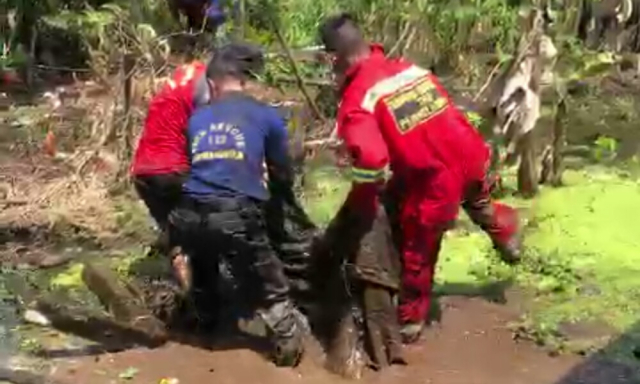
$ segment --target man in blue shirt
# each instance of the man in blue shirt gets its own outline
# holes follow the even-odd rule
[[[275,109],[256,100],[244,93],[245,81],[264,67],[264,59],[261,50],[247,45],[230,44],[218,49],[207,69],[207,77],[212,81],[213,103],[196,111],[190,119],[187,130],[188,153],[192,167],[183,188],[184,199],[170,216],[171,234],[192,259],[194,274],[206,273],[210,289],[216,289],[215,282],[219,272],[218,263],[219,257],[227,257],[234,276],[239,282],[241,292],[247,293],[246,300],[264,320],[271,333],[275,346],[275,360],[278,365],[296,366],[302,354],[303,327],[299,315],[290,298],[289,283],[284,273],[283,264],[271,247],[264,217],[264,205],[270,196],[263,180],[263,164],[266,160],[270,186],[279,195],[292,197],[293,174],[289,159],[286,125]]]
[[[204,28],[216,34],[217,30],[228,20],[228,16],[225,10],[221,0],[169,0],[169,5],[172,15],[176,21],[180,22],[180,13],[185,15],[187,19],[187,28],[193,32],[196,32]],[[231,5],[234,11],[238,8],[238,1],[233,1]]]

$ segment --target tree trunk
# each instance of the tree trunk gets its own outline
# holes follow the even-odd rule
[[[553,130],[552,162],[552,171],[550,177],[550,182],[552,186],[562,186],[563,161],[563,152],[566,142],[566,127],[564,123],[564,119],[567,113],[566,98],[562,97],[556,106]]]
[[[123,80],[124,100],[124,108],[125,120],[123,136],[124,141],[125,159],[131,158],[133,150],[133,120],[131,117],[131,108],[133,100],[133,80],[134,76],[136,59],[134,55],[130,53],[124,55],[123,64],[123,68],[124,76]]]
[[[519,147],[520,161],[517,176],[518,191],[523,197],[528,198],[534,197],[538,191],[538,182],[535,149],[535,142],[533,133],[531,130],[520,139]]]
[[[25,69],[26,76],[25,77],[27,87],[30,93],[34,91],[34,74],[36,63],[36,44],[38,36],[37,28],[35,23],[30,27],[31,31],[28,52],[26,68]]]
[[[246,0],[238,0],[238,8],[236,14],[236,20],[235,33],[236,37],[239,41],[243,41],[246,35],[245,31],[246,19]]]

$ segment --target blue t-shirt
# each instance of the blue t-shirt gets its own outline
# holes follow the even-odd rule
[[[269,198],[269,194],[263,183],[263,160],[271,167],[283,169],[289,167],[287,130],[286,125],[276,109],[240,93],[233,93],[224,96],[210,105],[197,109],[190,119],[187,130],[187,136],[191,166],[190,174],[183,188],[185,193],[197,200],[210,196],[247,196],[264,202]]]

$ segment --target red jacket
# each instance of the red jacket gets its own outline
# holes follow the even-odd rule
[[[370,56],[347,70],[337,120],[338,132],[352,158],[354,185],[346,203],[361,206],[361,213],[375,213],[377,185],[383,182],[388,165],[395,176],[405,180],[409,189],[416,179],[422,179],[439,172],[449,172],[451,183],[458,184],[460,190],[465,182],[472,179],[482,179],[489,159],[489,150],[482,137],[455,106],[442,86],[432,73],[403,59],[387,59],[380,45],[371,45],[372,52]]]
[[[136,176],[162,174],[187,171],[190,167],[186,151],[187,145],[184,131],[191,115],[196,106],[200,86],[197,84],[207,83],[204,78],[206,67],[204,63],[195,62],[177,69],[171,78],[151,101],[142,133],[135,152],[131,168],[131,173]]]

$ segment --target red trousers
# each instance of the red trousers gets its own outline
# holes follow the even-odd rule
[[[491,201],[488,182],[484,180],[459,181],[450,173],[446,171],[434,176],[405,178],[404,183],[397,180],[390,180],[390,199],[400,203],[399,214],[401,233],[399,237],[403,264],[402,287],[400,298],[399,313],[400,321],[404,323],[410,322],[415,323],[426,320],[428,314],[436,264],[444,233],[450,228],[457,216],[461,204],[471,219],[485,231],[496,245],[505,244],[518,234],[518,221],[516,211],[511,207]]]

